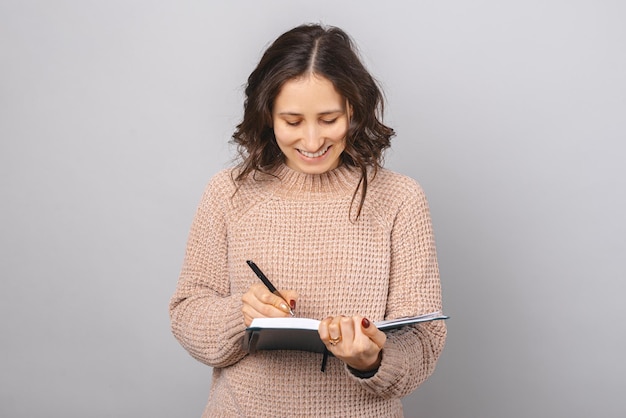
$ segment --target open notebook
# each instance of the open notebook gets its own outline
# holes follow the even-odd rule
[[[282,318],[255,318],[246,330],[243,344],[245,351],[254,352],[258,350],[299,350],[324,353],[325,347],[318,334],[319,320],[307,318],[289,317]],[[374,322],[375,326],[382,331],[388,331],[410,325],[436,320],[443,320],[449,318],[440,312],[434,312],[428,314]]]

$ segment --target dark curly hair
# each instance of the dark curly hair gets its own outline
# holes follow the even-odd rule
[[[354,43],[344,31],[338,28],[311,24],[296,27],[278,37],[264,53],[259,63],[248,79],[245,91],[244,113],[242,122],[237,126],[231,141],[236,144],[241,160],[240,169],[235,180],[241,181],[251,173],[258,172],[271,174],[285,159],[277,144],[272,127],[272,111],[274,102],[284,83],[308,74],[320,75],[331,81],[335,88],[348,102],[352,111],[340,163],[358,168],[362,175],[353,198],[361,187],[362,192],[357,214],[358,219],[367,190],[367,170],[372,168],[374,174],[382,165],[383,151],[390,146],[390,139],[395,135],[394,130],[381,122],[384,109],[383,95],[376,82],[363,65],[357,54]]]

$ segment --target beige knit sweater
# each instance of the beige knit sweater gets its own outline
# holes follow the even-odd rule
[[[431,221],[425,196],[415,181],[385,169],[381,170],[370,183],[360,217],[355,221],[348,218],[351,205],[354,216],[359,198],[351,203],[359,178],[359,173],[343,166],[321,175],[307,175],[281,166],[274,177],[259,175],[244,182],[238,190],[232,179],[232,169],[220,172],[211,180],[201,201],[191,228],[184,264],[170,307],[172,331],[181,344],[194,358],[213,367],[212,387],[203,417],[398,417],[403,415],[400,398],[410,393],[432,373],[444,345],[446,330],[443,320],[389,333],[383,350],[382,363],[375,376],[364,379],[354,376],[340,360],[330,356],[325,372],[320,372],[321,354],[295,351],[264,351],[249,355],[241,349],[245,327],[241,310],[241,296],[258,280],[244,260],[254,260],[278,289],[293,289],[299,293],[295,315],[319,319],[332,315],[362,315],[374,321],[441,310],[440,284]]]

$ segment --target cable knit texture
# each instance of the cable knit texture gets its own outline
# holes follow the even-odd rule
[[[343,165],[322,175],[302,174],[282,165],[273,176],[257,173],[240,184],[234,183],[235,169],[221,171],[208,184],[191,227],[186,254],[178,284],[170,304],[172,330],[179,342],[194,358],[213,367],[212,387],[203,417],[403,417],[401,398],[414,390],[432,373],[445,342],[446,330],[444,322],[439,321],[401,329],[388,334],[379,370],[373,377],[362,379],[352,374],[340,360],[330,356],[325,373],[320,372],[321,354],[295,351],[264,351],[248,355],[242,348],[244,329],[241,297],[258,279],[244,262],[249,259],[256,262],[278,289],[294,289],[300,294],[295,311],[298,316],[322,319],[330,315],[362,315],[373,321],[427,313],[442,309],[438,267],[429,210],[423,191],[414,180],[382,168],[370,181],[360,217],[354,221],[360,195],[352,200],[361,174]]]

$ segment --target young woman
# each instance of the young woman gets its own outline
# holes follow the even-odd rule
[[[386,417],[403,416],[400,399],[418,387],[432,372],[445,343],[446,329],[442,320],[385,333],[378,331],[371,321],[423,314],[441,310],[440,283],[431,221],[424,193],[414,180],[381,167],[382,155],[395,132],[381,122],[383,106],[381,91],[359,59],[348,35],[339,28],[303,25],[284,33],[269,47],[248,80],[243,119],[232,136],[241,153],[241,164],[217,174],[208,184],[192,224],[184,264],[170,307],[173,334],[194,358],[213,367],[212,386],[204,417],[298,417]],[[288,316],[291,308],[299,316],[320,319],[319,335],[331,354],[324,372],[320,372],[321,354],[298,351],[259,351],[249,355],[242,347],[243,334],[253,318]],[[282,298],[270,292],[248,267],[245,260],[254,260],[281,292]]]

